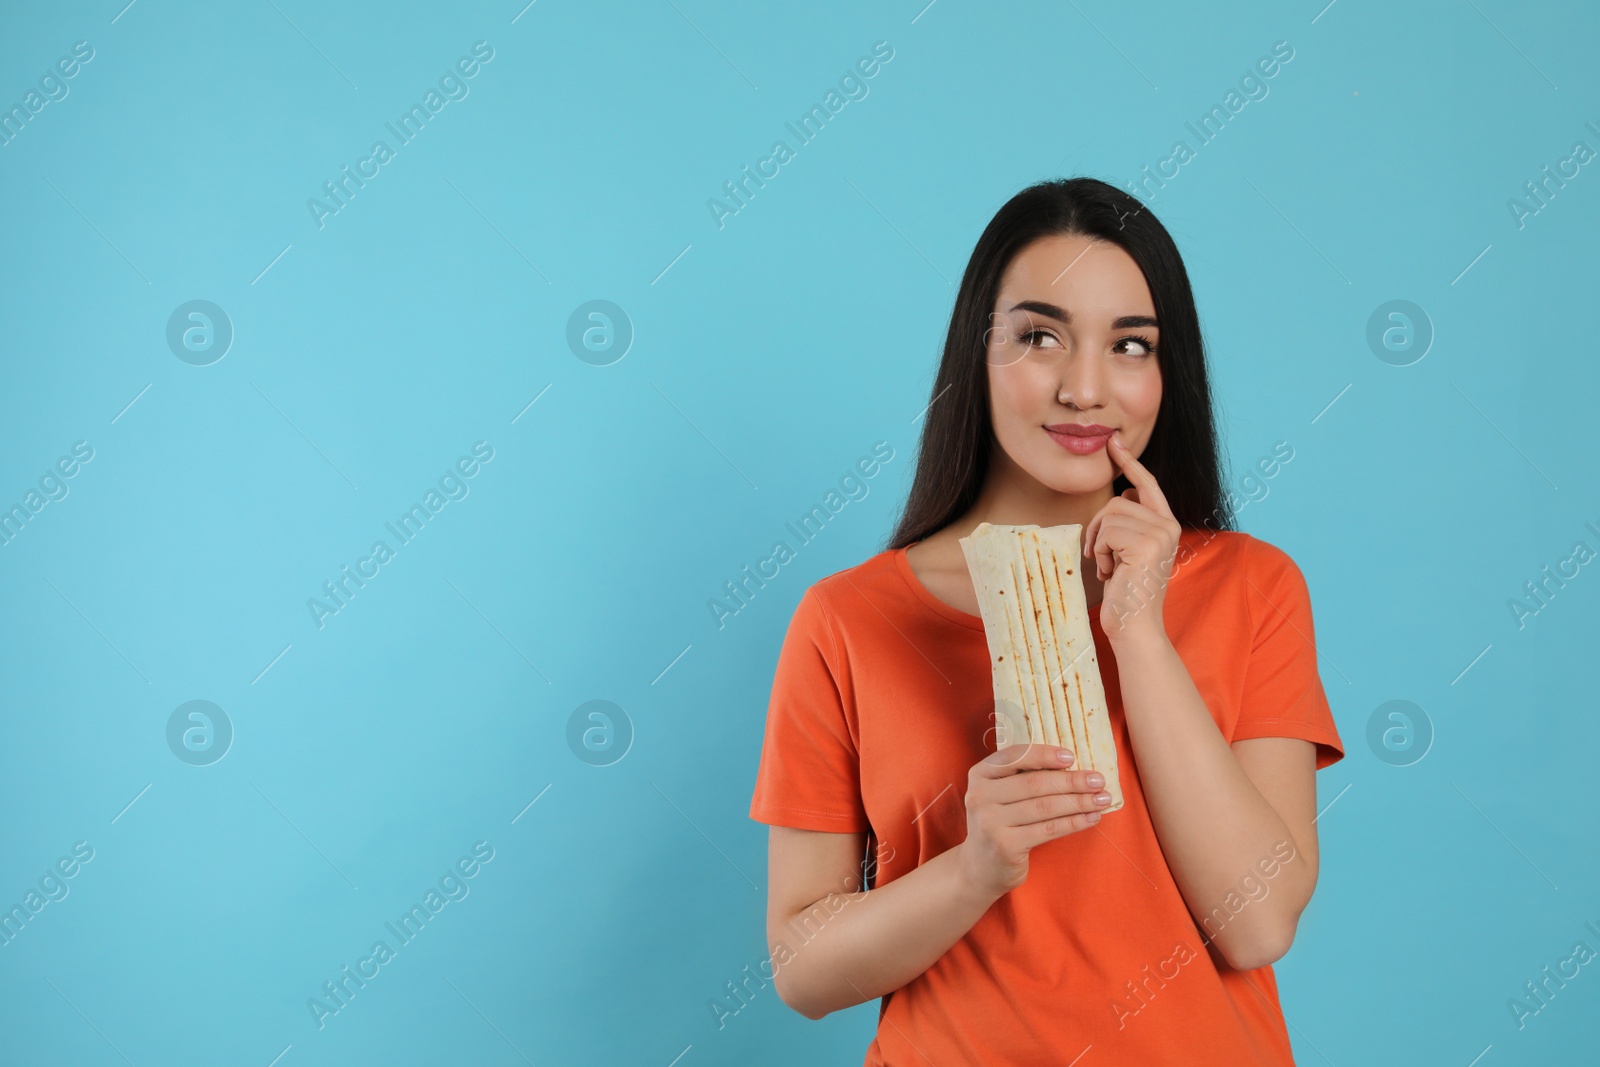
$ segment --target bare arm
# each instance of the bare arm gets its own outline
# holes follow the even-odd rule
[[[1287,951],[1316,881],[1315,745],[1298,738],[1255,738],[1228,744],[1164,628],[1162,603],[1183,532],[1153,475],[1116,434],[1111,435],[1108,453],[1134,486],[1105,504],[1084,532],[1085,555],[1093,557],[1097,578],[1105,584],[1100,617],[1116,657],[1126,720],[1153,826],[1186,905],[1229,965],[1242,971],[1270,964]],[[1269,893],[1254,894],[1262,876],[1274,879]]]
[[[977,922],[995,898],[971,885],[960,870],[959,845],[878,889],[859,891],[865,833],[833,833],[774,826],[770,828],[768,934],[779,997],[810,1019],[878,997],[907,984],[931,965]]]
[[[1312,896],[1317,876],[1315,813],[1314,744],[1298,738],[1261,738],[1226,742],[1176,651],[1163,636],[1135,647],[1129,638],[1117,650],[1130,739],[1137,755],[1151,819],[1178,886],[1197,922],[1231,966],[1243,970],[1271,964],[1289,950],[1300,915]],[[1265,895],[1234,913],[1227,903],[1245,898],[1246,886],[1263,882],[1262,861],[1281,860]]]
[[[1055,746],[1006,746],[970,769],[966,799],[968,831],[966,840],[878,888],[861,891],[861,862],[866,834],[822,832],[775,826],[770,830],[768,934],[777,991],[784,1002],[811,1019],[894,992],[923,973],[978,922],[995,900],[1026,879],[1028,851],[1040,844],[1092,826],[1101,817],[1094,796],[1109,798],[1099,773],[1064,770]]]

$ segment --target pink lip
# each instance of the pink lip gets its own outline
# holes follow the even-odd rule
[[[1055,424],[1044,427],[1055,442],[1068,451],[1080,455],[1088,455],[1105,448],[1113,429],[1097,424]]]
[[[1083,436],[1108,436],[1113,432],[1114,428],[1096,424],[1063,423],[1046,425],[1044,428],[1054,433],[1071,434]]]

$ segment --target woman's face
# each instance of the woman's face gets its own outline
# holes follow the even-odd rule
[[[1106,434],[1113,429],[1136,457],[1142,452],[1153,430],[1162,394],[1162,379],[1156,352],[1159,341],[1153,302],[1141,270],[1120,246],[1076,235],[1055,235],[1035,240],[1014,257],[1003,277],[986,340],[991,420],[1003,454],[1036,481],[1059,493],[1084,494],[1105,490],[1119,473],[1107,453]],[[1103,426],[1105,433],[1074,437],[1069,428]]]

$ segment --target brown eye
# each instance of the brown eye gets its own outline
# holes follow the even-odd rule
[[[1155,355],[1156,349],[1155,342],[1147,338],[1135,335],[1131,335],[1119,339],[1116,345],[1120,346],[1132,342],[1142,347],[1143,351],[1139,352],[1127,353],[1142,359],[1143,358]]]

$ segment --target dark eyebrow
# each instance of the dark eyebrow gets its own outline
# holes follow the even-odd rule
[[[1049,317],[1070,325],[1072,319],[1070,313],[1064,309],[1047,302],[1032,300],[1025,300],[1013,306],[1010,311],[1029,311]],[[1121,329],[1141,327],[1150,327],[1159,328],[1159,322],[1153,317],[1141,315],[1127,315],[1115,319],[1112,324],[1112,329]]]

